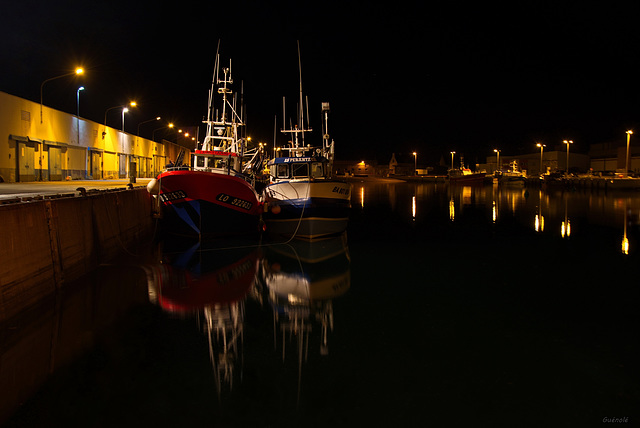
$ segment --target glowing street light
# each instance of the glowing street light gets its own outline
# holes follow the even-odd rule
[[[77,90],[77,113],[76,117],[77,127],[77,144],[81,143],[80,142],[79,129],[79,99],[80,91],[83,91],[85,88],[82,86],[80,86]]]
[[[169,123],[165,126],[163,126],[159,128],[154,129],[152,133],[152,141],[155,141],[155,133],[160,130],[168,128],[173,129],[175,125],[173,123]]]
[[[626,132],[627,136],[626,155],[626,159],[624,176],[628,178],[628,173],[630,165],[629,164],[629,151],[630,135],[634,133],[633,132],[632,130],[627,130]]]
[[[123,109],[123,133],[124,131],[124,111],[127,107],[127,105],[117,105],[119,106],[114,106],[107,109],[106,109],[104,117],[104,126],[105,130],[104,130],[102,135],[104,140],[106,133],[106,131],[107,113],[111,110],[121,108]],[[131,107],[136,107],[137,105],[136,101],[131,101],[128,105]]]
[[[566,167],[566,173],[567,177],[569,173],[569,148],[570,144],[574,144],[572,140],[563,140],[563,143],[567,145]]]
[[[417,152],[413,152],[414,160],[414,175],[417,175]]]
[[[543,162],[543,150],[546,145],[539,143],[537,143],[536,146],[540,148],[540,175],[544,175]]]
[[[129,112],[129,109],[126,107],[125,106],[122,110],[122,132],[124,132],[125,117],[125,113]]]
[[[47,79],[41,83],[40,92],[40,109],[41,123],[43,123],[42,113],[43,105],[43,90],[44,84],[50,81],[69,76],[74,75],[79,75],[84,73],[84,72],[83,68],[79,67],[75,69],[75,71],[54,77]]]
[[[495,154],[496,152],[497,160],[497,167],[496,167],[498,171],[501,171],[501,168],[499,160],[500,156],[500,154],[501,150],[497,149],[494,149]]]
[[[454,160],[454,156],[456,152],[454,151],[449,152],[451,153],[451,167],[452,171],[454,168],[454,164],[453,166]]]
[[[143,124],[147,123],[161,120],[161,118],[160,116],[156,116],[158,117],[148,120],[144,121],[139,123],[137,127],[137,135],[139,138],[140,134],[140,126]]]
[[[81,91],[85,90],[84,86],[80,86],[77,90],[77,117],[79,117],[79,97],[80,91]]]

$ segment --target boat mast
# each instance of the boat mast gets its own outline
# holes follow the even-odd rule
[[[212,138],[213,134],[212,124],[214,119],[213,116],[215,112],[214,105],[214,94],[218,79],[219,59],[219,53],[220,41],[219,39],[216,53],[214,65],[214,72],[212,77],[212,81],[211,88],[209,92],[207,121],[206,119],[207,129],[206,134],[202,146],[202,150],[209,150],[208,146],[210,145],[210,139]]]
[[[294,141],[294,147],[287,149],[293,151],[296,156],[301,156],[304,149],[304,133],[313,131],[308,124],[306,130],[304,123],[304,110],[303,97],[302,82],[301,61],[300,44],[298,40],[298,55],[299,77],[299,100],[297,116],[298,114],[298,124],[294,126],[290,126],[290,129],[282,129],[282,133],[291,133]],[[283,121],[285,116],[285,99],[283,96]],[[301,138],[302,147],[300,147],[298,134],[301,134]],[[308,98],[307,100],[307,114],[308,112]]]
[[[206,135],[201,147],[202,151],[223,151],[228,152],[225,162],[233,162],[232,168],[237,171],[241,169],[241,158],[244,154],[244,146],[241,142],[238,128],[244,124],[243,117],[244,113],[241,106],[240,114],[236,111],[237,95],[234,96],[231,87],[233,83],[231,72],[231,59],[228,67],[221,67],[224,74],[220,75],[220,68],[219,40],[216,55],[211,88],[209,94],[209,102],[206,122],[207,128]],[[222,110],[217,110],[214,103],[216,92],[222,96]],[[203,167],[208,168],[214,166],[212,157],[209,155],[204,157]],[[231,153],[239,155],[231,157]]]
[[[304,118],[303,95],[302,84],[301,61],[300,44],[297,40],[298,55],[299,81],[299,123],[301,127],[301,134],[302,144],[304,147]]]

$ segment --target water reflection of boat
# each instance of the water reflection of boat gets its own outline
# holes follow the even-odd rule
[[[282,358],[285,359],[287,340],[295,338],[298,364],[298,398],[300,393],[302,363],[306,361],[310,340],[315,328],[319,329],[318,351],[322,355],[328,354],[329,348],[328,340],[329,332],[333,330],[333,299],[342,295],[350,288],[350,260],[347,247],[346,234],[340,236],[311,242],[295,240],[289,244],[273,246],[266,249],[262,262],[265,291],[268,291],[268,299],[273,309],[274,331],[274,344],[277,344],[279,331],[282,344]]]
[[[194,253],[195,260],[188,260],[193,263],[186,266],[163,263],[153,268],[153,283],[150,296],[155,296],[151,299],[165,310],[169,312],[187,314],[197,312],[208,306],[224,304],[242,300],[247,294],[254,282],[257,271],[258,255],[256,250],[232,261],[229,257],[220,257],[215,264],[209,260],[205,261],[205,271],[202,271],[202,249]]]
[[[259,265],[259,254],[257,249],[227,241],[207,244],[203,249],[199,242],[180,247],[172,246],[164,248],[163,263],[155,266],[147,266],[148,289],[150,301],[156,303],[165,311],[182,316],[192,315],[200,322],[204,320],[203,329],[208,339],[210,359],[213,367],[219,398],[224,385],[232,388],[235,368],[242,366],[244,327],[244,300],[255,283]]]

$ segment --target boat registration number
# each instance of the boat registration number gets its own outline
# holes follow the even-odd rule
[[[216,200],[222,202],[241,208],[246,210],[250,210],[253,205],[251,202],[222,193],[217,195]]]
[[[175,200],[180,199],[186,198],[186,193],[181,190],[177,190],[179,191],[175,191],[161,194],[160,197],[161,201],[164,203]]]

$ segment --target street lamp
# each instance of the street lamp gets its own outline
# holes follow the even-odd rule
[[[126,107],[125,106],[122,110],[122,131],[124,134],[125,114],[125,113],[129,112],[129,109]]]
[[[566,174],[568,177],[569,171],[569,145],[573,143],[573,141],[571,140],[563,140],[563,143],[567,145],[567,149],[566,164]]]
[[[456,152],[454,151],[450,152],[451,154],[451,168],[453,171],[454,167],[453,163],[454,161],[454,156]]]
[[[540,175],[544,175],[543,164],[543,150],[546,145],[539,143],[537,143],[536,146],[540,148]]]
[[[496,167],[498,171],[501,171],[501,168],[499,160],[501,150],[497,149],[494,149],[495,154],[496,152],[497,160],[497,167]]]
[[[152,133],[152,141],[155,141],[155,132],[161,129],[169,128],[173,128],[174,126],[174,124],[172,123],[170,123],[166,126],[165,126],[158,128],[154,129]]]
[[[114,106],[107,109],[106,109],[104,117],[104,127],[105,129],[103,133],[103,140],[107,132],[106,131],[107,113],[111,110],[120,108],[124,108],[123,109],[127,107],[126,105],[117,105],[119,106]],[[137,103],[135,101],[131,101],[129,104],[130,107],[136,107]],[[124,130],[124,119],[123,121],[123,132]]]
[[[77,90],[77,113],[76,117],[77,127],[77,144],[79,144],[80,137],[79,134],[79,95],[81,90],[82,92],[85,88],[82,86],[80,86]]]
[[[83,74],[84,71],[83,68],[78,67],[74,72],[68,73],[47,79],[41,83],[40,92],[40,109],[41,123],[43,123],[42,113],[43,105],[43,90],[44,84],[50,81],[64,77],[70,76],[76,74],[74,75],[78,75]]]
[[[413,152],[414,158],[414,175],[417,175],[417,152]]]
[[[137,129],[137,135],[139,138],[140,134],[140,126],[143,124],[155,121],[157,121],[161,120],[161,117],[159,115],[158,117],[145,121],[139,123]]]
[[[630,135],[634,133],[633,132],[632,130],[628,130],[626,131],[627,137],[626,156],[625,171],[624,177],[628,177],[628,173],[630,165],[629,164],[629,151]]]
[[[82,86],[80,86],[77,90],[77,117],[79,117],[79,95],[80,91],[82,91],[86,89]]]

